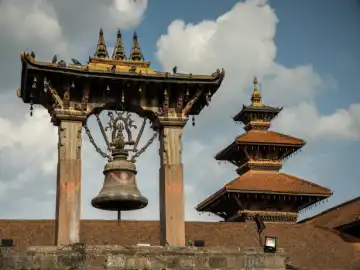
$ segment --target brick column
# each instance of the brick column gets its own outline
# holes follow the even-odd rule
[[[55,123],[58,127],[59,140],[58,147],[57,187],[56,202],[56,240],[55,238],[56,245],[67,245],[79,242],[80,210],[81,206],[81,151],[82,139],[81,135],[82,131],[82,125],[86,118],[84,114],[78,111],[70,110],[56,110],[54,115]]]
[[[174,120],[160,120],[162,127],[159,138],[160,140],[160,171],[159,175],[160,179],[160,189],[159,193],[160,197],[160,216],[161,238],[161,245],[168,244],[172,246],[185,246],[185,224],[184,201],[183,165],[181,160],[182,144],[181,138],[182,134],[182,129],[186,123],[187,119],[176,119]]]

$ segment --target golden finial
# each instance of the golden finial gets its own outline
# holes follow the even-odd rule
[[[258,81],[256,75],[253,80],[254,88],[251,98],[251,102],[252,102],[251,106],[264,106],[264,105],[261,101],[262,98],[259,92],[258,91]]]
[[[116,42],[112,56],[112,58],[118,60],[122,60],[126,59],[126,56],[124,50],[124,44],[123,46],[121,31],[119,30],[118,29]]]
[[[103,29],[101,28],[99,33],[99,37],[97,46],[96,51],[94,55],[94,57],[100,58],[104,58],[109,57],[107,49],[106,44],[104,37]]]
[[[135,61],[140,61],[144,59],[142,54],[141,52],[140,45],[138,39],[137,34],[138,33],[134,32],[132,46],[130,54],[130,60]]]

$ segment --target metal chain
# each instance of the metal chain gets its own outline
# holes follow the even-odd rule
[[[139,143],[139,142],[142,137],[146,124],[146,118],[144,118],[143,121],[142,125],[138,134],[135,142],[134,147],[135,152],[137,152],[137,147]]]
[[[153,142],[157,136],[159,132],[160,131],[155,131],[153,135],[144,146],[143,148],[142,148],[132,156],[131,160],[134,164],[136,162],[136,158],[137,158],[143,153],[147,150],[147,149]]]
[[[107,160],[111,160],[112,158],[111,156],[105,153],[99,148],[95,142],[95,141],[92,136],[89,128],[88,127],[86,121],[83,126],[84,126],[85,131],[88,137],[90,142],[94,147],[97,152],[103,157],[109,159]]]
[[[98,114],[95,114],[96,119],[100,129],[102,135],[104,139],[108,149],[108,151],[111,151],[111,145],[107,137],[105,129],[100,119]]]

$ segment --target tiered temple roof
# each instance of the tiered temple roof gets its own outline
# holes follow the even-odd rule
[[[246,106],[234,117],[234,121],[241,121],[244,125],[245,133],[237,137],[234,142],[221,151],[214,158],[218,160],[228,161],[237,166],[237,172],[239,176],[227,184],[221,189],[206,199],[196,207],[197,211],[214,213],[226,221],[243,221],[252,220],[258,213],[265,222],[281,221],[296,222],[299,211],[332,195],[331,190],[299,178],[281,172],[283,160],[293,154],[305,145],[305,141],[291,136],[268,130],[272,121],[282,109],[268,106],[262,103],[262,98],[258,90],[258,82],[254,77],[254,87],[250,106]]]

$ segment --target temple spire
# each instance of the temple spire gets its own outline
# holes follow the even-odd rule
[[[118,30],[117,35],[116,44],[115,44],[112,56],[112,58],[118,60],[122,60],[126,59],[126,56],[124,50],[124,46],[122,40],[122,35],[120,30]]]
[[[96,51],[94,55],[94,57],[103,58],[109,57],[107,49],[106,44],[104,37],[103,29],[101,28],[99,33],[99,37],[97,46]]]
[[[138,33],[134,32],[132,46],[129,59],[135,61],[140,61],[144,59],[142,54],[141,52],[140,45],[138,39],[137,34]]]
[[[257,107],[259,106],[263,106],[265,105],[261,102],[262,98],[258,90],[258,81],[256,76],[255,75],[253,83],[254,85],[254,89],[251,98],[251,102],[252,102],[251,106]]]

